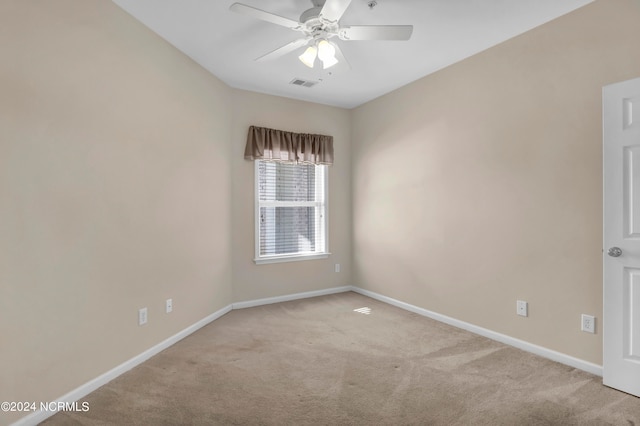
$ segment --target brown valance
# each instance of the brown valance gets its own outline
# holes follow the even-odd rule
[[[299,163],[326,164],[333,165],[333,137],[324,135],[296,133],[254,126],[250,126],[248,133],[244,156],[248,160],[268,160]]]

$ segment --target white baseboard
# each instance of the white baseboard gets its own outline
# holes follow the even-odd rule
[[[337,287],[326,289],[293,294],[274,297],[260,299],[241,302],[237,302],[232,304],[233,309],[241,309],[277,303],[301,299],[314,297],[327,295],[352,291],[353,287],[351,286],[345,286],[341,287]]]
[[[453,326],[517,348],[540,356],[590,373],[595,375],[602,376],[602,366],[585,361],[559,352],[499,333],[462,321],[421,308],[359,287],[352,287],[351,290],[355,292],[394,306]]]
[[[105,373],[75,389],[59,398],[54,402],[75,402],[124,373],[135,367],[167,348],[232,310],[232,305],[228,305],[212,314],[197,322],[149,349],[121,364]],[[12,424],[12,426],[34,426],[56,413],[56,411],[44,411],[38,410]]]
[[[131,359],[60,397],[54,402],[75,402],[124,373],[140,364],[201,328],[219,318],[233,309],[241,309],[282,302],[352,291],[400,308],[500,342],[552,360],[602,377],[602,366],[595,364],[524,341],[446,316],[367,290],[353,286],[344,286],[320,290],[234,303],[219,310]],[[56,411],[36,411],[12,424],[11,426],[34,426],[53,415]]]
[[[351,291],[352,286],[345,286],[275,297],[235,303],[228,305],[149,349],[75,389],[59,398],[54,402],[75,402],[124,373],[140,364],[201,328],[219,318],[233,309],[240,309],[300,299]],[[56,413],[56,411],[42,411],[38,410],[16,421],[10,426],[34,426]]]

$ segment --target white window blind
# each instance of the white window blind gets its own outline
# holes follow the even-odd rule
[[[326,166],[322,165],[288,163],[264,161],[256,161],[256,238],[256,262],[286,260],[293,258],[305,258],[327,254],[326,230],[327,226],[326,209]]]

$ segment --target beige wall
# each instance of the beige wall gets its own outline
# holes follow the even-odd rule
[[[351,284],[351,146],[350,111],[343,109],[259,94],[246,91],[236,90],[234,94],[232,137],[233,198],[232,211],[232,237],[233,287],[234,301],[243,301],[342,286]],[[329,242],[332,255],[327,259],[258,265],[254,264],[254,163],[242,159],[249,125],[254,125],[292,131],[332,135],[334,139],[335,163],[329,169]],[[334,273],[334,263],[341,263],[341,273]]]
[[[32,2],[13,0],[0,4],[0,250],[0,401],[52,401],[231,303],[351,284],[350,111],[230,89],[110,2],[83,0]],[[333,134],[337,162],[329,171],[330,259],[258,266],[253,264],[253,164],[242,160],[246,133],[251,124],[295,131]],[[137,325],[137,309],[147,306],[150,320],[144,328]],[[173,298],[174,313],[164,314],[164,300]],[[16,420],[21,415],[1,415],[0,425]],[[334,263],[342,264],[342,272],[334,273]]]
[[[230,220],[231,180],[230,109],[231,90],[134,20],[110,1],[86,0],[35,1],[3,0],[0,9],[0,401],[52,401],[231,303]],[[137,309],[146,305],[150,321],[143,327],[137,326]],[[175,312],[164,314],[164,299],[172,297]],[[17,419],[18,415],[0,414],[0,424]]]
[[[635,54],[640,43],[640,7],[632,0],[600,0],[579,10],[364,105],[353,111],[354,283],[362,287],[452,317],[598,364],[602,362],[601,327],[595,336],[579,331],[581,312],[602,316],[601,86],[640,75],[640,55]],[[529,301],[530,318],[516,317],[515,299]]]
[[[600,93],[602,85],[640,75],[640,57],[633,54],[640,38],[638,1],[602,0],[352,111],[230,89],[108,1],[68,0],[45,2],[6,0],[0,7],[0,400],[52,401],[232,302],[354,284],[450,316],[600,364],[602,338],[578,332],[579,313],[601,314],[601,156]],[[288,130],[331,134],[335,137],[336,163],[330,170],[330,259],[258,266],[253,263],[253,164],[242,159],[247,127],[251,124]],[[530,301],[531,316],[525,320],[514,315],[516,297]],[[149,307],[149,323],[142,328],[136,325],[137,308]],[[174,313],[163,314],[164,299],[174,299]],[[17,419],[16,415],[0,417],[0,424]],[[342,273],[334,273],[334,263],[342,264]]]

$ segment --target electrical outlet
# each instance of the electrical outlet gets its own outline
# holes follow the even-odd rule
[[[525,317],[529,316],[528,315],[528,303],[525,301],[517,300],[517,312],[516,310],[517,315]]]
[[[144,308],[139,309],[138,314],[138,323],[140,326],[146,324],[147,322],[147,309],[146,307]]]
[[[581,330],[585,332],[591,333],[595,333],[595,317],[590,315],[582,314],[581,317]]]
[[[165,305],[165,309],[166,313],[168,313],[172,312],[172,299],[167,299]]]

